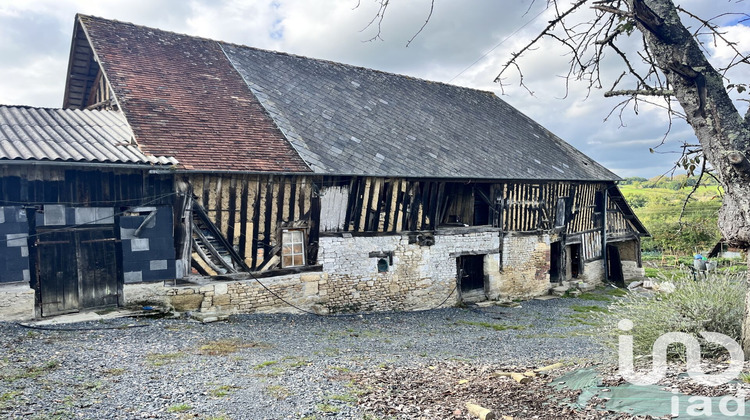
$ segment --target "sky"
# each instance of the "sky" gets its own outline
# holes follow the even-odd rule
[[[0,0],[0,104],[59,108],[62,104],[75,13],[82,13],[217,40],[333,61],[493,92],[504,100],[621,177],[641,176],[647,178],[671,173],[681,143],[696,143],[692,129],[680,120],[674,121],[666,143],[662,144],[669,125],[668,115],[654,106],[639,106],[637,114],[631,106],[622,113],[609,114],[623,98],[604,98],[602,89],[587,91],[585,83],[572,81],[566,87],[565,78],[569,56],[554,42],[544,42],[520,60],[525,82],[533,93],[520,86],[517,74],[509,71],[503,87],[493,81],[506,61],[541,30],[552,17],[545,0],[436,0],[430,16],[431,0],[392,0],[378,31],[378,20],[371,24],[378,11],[378,0]],[[683,0],[679,4],[703,17],[719,16],[727,36],[735,40],[742,51],[750,53],[750,22],[738,22],[736,16],[723,13],[750,13],[750,3],[736,0]],[[732,58],[727,49],[708,43],[705,47],[714,67]],[[605,87],[622,72],[622,66],[609,58],[603,65]],[[749,103],[736,96],[735,104],[744,116]],[[747,84],[748,65],[734,78]],[[419,31],[429,15],[429,23]]]

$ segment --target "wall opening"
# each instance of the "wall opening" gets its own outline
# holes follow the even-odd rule
[[[570,257],[570,270],[571,278],[578,278],[582,271],[583,266],[581,260],[581,248],[580,244],[571,244],[568,250]]]
[[[550,245],[550,261],[549,276],[550,282],[556,283],[564,280],[564,274],[561,269],[562,269],[561,259],[562,257],[562,247],[561,242],[552,242]]]
[[[620,255],[619,249],[615,246],[611,245],[607,245],[607,259],[609,278],[608,280],[617,286],[622,288],[626,286],[624,280],[624,275]]]
[[[485,255],[466,255],[457,257],[457,268],[458,288],[460,292],[461,301],[467,301],[471,302],[478,301],[486,300],[485,289],[484,260]]]
[[[489,185],[483,184],[479,184],[474,186],[474,216],[473,225],[475,226],[490,225],[490,209],[488,201],[488,197],[490,196],[490,192]]]

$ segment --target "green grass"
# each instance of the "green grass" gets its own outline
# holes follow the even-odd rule
[[[153,366],[161,366],[165,365],[185,356],[185,353],[181,352],[175,352],[171,353],[153,353],[146,355],[146,361]]]
[[[282,400],[292,395],[291,391],[287,387],[280,385],[269,385],[266,387],[266,391],[269,395],[278,400]]]
[[[335,395],[330,395],[326,398],[329,400],[342,402],[349,403],[353,403],[358,401],[358,397],[348,394],[333,394]]]
[[[480,321],[470,321],[460,320],[456,323],[467,325],[478,326],[486,328],[490,328],[496,331],[515,330],[524,330],[528,328],[528,326],[516,325],[498,324]]]
[[[193,408],[189,405],[184,403],[180,404],[178,404],[171,406],[167,408],[167,412],[171,413],[175,413],[184,412],[189,410]]]
[[[253,369],[258,370],[271,366],[278,364],[278,361],[272,360],[268,360],[270,361],[265,361],[260,363],[253,366]]]
[[[331,414],[339,412],[340,410],[339,408],[331,404],[325,403],[319,403],[315,406],[317,410],[322,413]]]
[[[609,311],[604,307],[592,305],[573,305],[572,304],[571,309],[576,312],[583,313],[593,312],[608,313]]]
[[[251,343],[236,339],[226,339],[206,343],[200,346],[199,351],[198,349],[199,354],[217,356],[232,354],[238,352],[240,349],[258,346],[256,343]]]
[[[0,370],[0,380],[11,382],[19,379],[30,378],[35,378],[55,370],[60,366],[60,362],[56,360],[50,360],[39,366],[33,366],[22,370],[18,369],[6,369]]]
[[[218,387],[211,390],[210,393],[212,396],[220,398],[228,395],[235,390],[239,388],[239,387],[231,385],[223,385]]]

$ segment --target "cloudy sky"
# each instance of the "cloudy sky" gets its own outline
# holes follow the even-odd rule
[[[510,55],[531,39],[551,19],[544,0],[436,0],[430,22],[410,45],[406,45],[428,17],[431,0],[392,0],[376,40],[377,25],[367,25],[377,14],[379,1],[371,0],[0,0],[0,104],[61,107],[75,13],[83,13],[213,39],[329,60],[495,92],[505,100],[622,177],[637,176],[651,177],[668,172],[677,156],[673,153],[682,142],[695,142],[691,128],[677,121],[673,126],[668,143],[658,148],[659,154],[648,150],[661,144],[667,127],[667,118],[663,113],[646,106],[640,108],[637,116],[631,109],[620,116],[606,117],[621,98],[603,98],[603,90],[586,91],[584,83],[571,83],[567,97],[564,80],[568,58],[553,42],[545,43],[522,59],[524,79],[534,94],[518,86],[518,77],[510,72],[504,91],[493,80]],[[707,18],[730,12],[750,13],[750,3],[734,0],[682,0],[681,5]],[[750,22],[738,22],[735,16],[722,17],[727,35],[740,42],[740,49],[750,52]],[[707,45],[712,60],[719,64],[731,57],[726,50]],[[614,70],[605,79],[610,84],[621,71],[612,63],[604,66]],[[748,102],[738,101],[737,106],[744,115]],[[742,82],[748,83],[746,65]]]

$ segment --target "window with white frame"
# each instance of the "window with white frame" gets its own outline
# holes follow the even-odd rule
[[[282,230],[282,267],[305,266],[304,237],[304,230]]]

